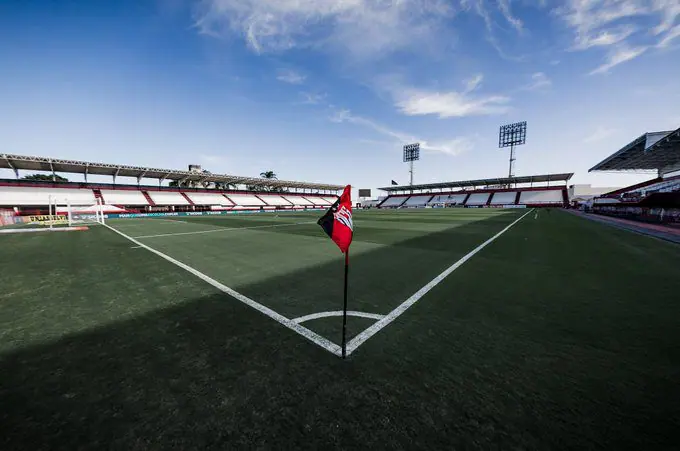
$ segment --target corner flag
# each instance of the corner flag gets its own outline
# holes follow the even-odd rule
[[[326,212],[318,221],[318,223],[326,233],[336,244],[345,255],[344,278],[344,295],[343,316],[342,339],[342,358],[346,358],[346,334],[347,312],[348,281],[349,259],[349,247],[352,241],[353,235],[352,205],[351,202],[351,185],[347,185],[339,199]]]
[[[352,207],[351,200],[351,186],[347,184],[341,196],[331,207],[317,222],[323,229],[329,237],[333,240],[343,253],[347,252],[352,241],[353,233]]]

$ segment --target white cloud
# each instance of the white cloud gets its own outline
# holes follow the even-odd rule
[[[454,91],[444,92],[439,92],[411,89],[407,89],[397,92],[396,106],[405,115],[427,115],[432,114],[437,115],[441,118],[504,114],[510,110],[509,104],[510,98],[502,95],[472,96],[466,92],[459,93]]]
[[[301,92],[300,95],[305,99],[300,103],[305,104],[314,105],[322,103],[326,98],[328,96],[324,93],[325,94],[318,94],[306,92]]]
[[[609,70],[618,65],[631,60],[643,54],[647,49],[647,47],[638,47],[634,48],[620,47],[609,53],[605,62],[589,73],[591,75],[603,73],[607,73]]]
[[[512,14],[510,10],[510,0],[498,0],[498,6],[502,14],[507,21],[519,32],[523,32],[523,22]]]
[[[407,133],[390,129],[370,119],[352,114],[350,110],[345,109],[335,111],[330,120],[337,123],[350,123],[368,128],[393,139],[395,146],[411,143],[419,142],[422,150],[426,151],[437,152],[453,156],[472,150],[474,143],[472,139],[468,137],[459,137],[444,141],[435,141],[431,142]]]
[[[473,91],[478,88],[481,83],[483,79],[483,75],[482,74],[478,74],[472,78],[464,81],[466,87],[465,92],[466,93],[472,92]]]
[[[665,48],[669,46],[673,40],[680,36],[680,24],[670,29],[665,35],[657,44],[657,48]]]
[[[294,71],[289,69],[282,69],[278,71],[277,80],[287,83],[292,84],[302,84],[307,77]]]
[[[424,0],[396,1],[374,0],[203,0],[196,12],[196,24],[203,33],[218,36],[238,34],[243,36],[251,49],[258,53],[283,51],[295,47],[310,47],[329,46],[356,56],[374,55],[410,47],[417,49],[422,42],[438,36],[443,20],[452,14],[453,9],[447,0]]]
[[[592,143],[601,141],[609,137],[618,132],[618,129],[608,128],[600,126],[592,133],[584,138],[583,141],[585,143]]]
[[[539,90],[548,88],[552,86],[552,82],[546,74],[542,72],[537,72],[531,75],[531,82],[522,89],[529,90]]]
[[[570,50],[584,50],[594,47],[615,47],[614,51],[609,52],[604,63],[591,73],[603,73],[622,62],[629,61],[640,55],[653,44],[648,42],[650,34],[659,37],[655,47],[665,47],[680,34],[675,24],[680,14],[680,1],[676,0],[568,0],[566,4],[553,10],[574,31],[574,44]],[[637,27],[634,22],[641,19],[657,21],[657,25],[646,33],[646,28]]]

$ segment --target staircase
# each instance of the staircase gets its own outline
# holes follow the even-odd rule
[[[101,204],[104,205],[105,205],[105,199],[104,199],[100,189],[93,189],[93,191],[95,199],[99,199]]]
[[[188,201],[191,206],[195,206],[194,202],[183,192],[180,192],[181,195]]]
[[[146,199],[150,206],[156,206],[155,202],[152,199],[146,191],[142,191],[142,193]]]

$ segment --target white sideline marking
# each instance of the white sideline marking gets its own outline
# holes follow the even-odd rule
[[[140,246],[132,246],[129,248],[133,249],[137,249],[142,247]]]
[[[104,226],[139,246],[151,252],[185,270],[223,292],[228,294],[243,303],[257,310],[276,321],[280,324],[292,330],[328,351],[338,356],[341,356],[341,347],[327,339],[265,306],[224,285],[199,271],[163,253],[144,244],[108,225],[104,224]]]
[[[292,321],[298,324],[308,321],[328,317],[334,317],[343,315],[343,311],[326,311],[328,312],[323,312],[311,314],[292,319]],[[377,314],[355,311],[347,311],[347,315],[350,316],[360,317],[374,319],[378,320],[382,319],[386,315]]]
[[[534,219],[537,219],[538,215],[538,211],[536,211],[534,217]]]
[[[532,209],[507,226],[495,235],[478,246],[456,262],[415,293],[396,308],[352,339],[347,345],[347,354],[350,354],[366,341],[397,318],[449,275],[476,254],[507,231],[534,210]]]
[[[133,237],[138,239],[151,238],[172,236],[187,235],[200,234],[221,232],[228,231],[232,231],[250,229],[272,228],[279,227],[286,227],[307,224],[315,224],[317,221],[309,221],[303,222],[285,224],[263,225],[259,226],[235,227],[229,228],[225,228],[213,229],[201,231],[185,232],[172,233],[152,235],[139,236]]]

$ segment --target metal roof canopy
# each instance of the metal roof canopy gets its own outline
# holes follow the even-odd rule
[[[649,132],[640,136],[590,169],[589,172],[596,171],[652,170],[659,170],[680,162],[680,128],[674,131]]]
[[[18,175],[18,170],[38,171],[103,175],[115,177],[133,177],[139,180],[143,178],[154,178],[160,181],[165,180],[212,182],[217,182],[258,186],[265,186],[275,188],[289,188],[312,189],[338,191],[344,188],[339,185],[290,181],[206,173],[112,164],[87,162],[71,160],[65,160],[42,157],[0,154],[0,168],[13,169]]]
[[[551,174],[528,176],[483,179],[475,180],[414,185],[392,186],[378,189],[388,192],[403,191],[424,190],[453,188],[463,188],[494,185],[509,185],[531,183],[539,183],[557,181],[564,181],[566,183],[575,173],[562,173],[560,174]]]

